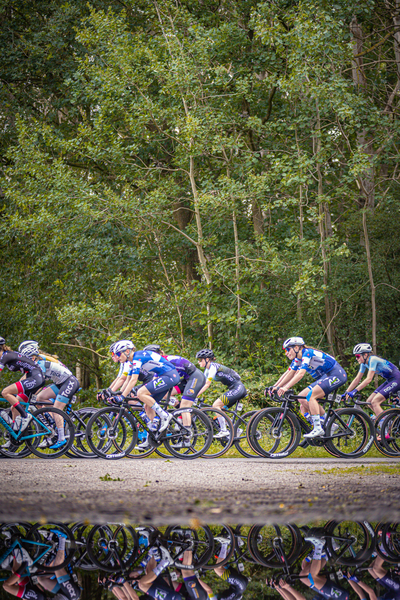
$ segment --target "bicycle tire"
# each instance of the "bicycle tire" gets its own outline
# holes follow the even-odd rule
[[[334,560],[338,564],[346,566],[357,566],[361,563],[370,559],[375,549],[376,543],[376,538],[374,530],[370,524],[366,522],[354,521],[330,521],[324,526],[327,533],[326,539],[326,543],[329,554]]]
[[[175,457],[185,460],[192,460],[203,456],[212,443],[213,435],[212,425],[207,415],[197,408],[184,408],[173,411],[173,417],[163,437],[163,442],[168,451]],[[191,424],[192,434],[191,440],[190,453],[187,452],[187,447],[183,446],[180,450],[173,446],[174,441],[179,439],[179,432],[175,431],[176,426],[181,427],[178,421],[179,416],[185,413],[190,413],[192,422]]]
[[[386,455],[392,457],[396,457],[400,456],[400,409],[392,409],[383,420],[381,427],[380,437],[381,437],[380,443],[386,452]]]
[[[65,454],[71,447],[74,440],[74,427],[71,418],[62,410],[52,407],[49,408],[45,407],[37,409],[32,413],[34,417],[28,427],[33,430],[33,434],[38,436],[27,440],[26,439],[26,444],[31,452],[40,458],[49,459],[55,459]],[[61,448],[53,450],[50,448],[39,448],[39,444],[44,440],[48,438],[49,434],[47,431],[40,431],[40,427],[39,422],[42,422],[47,430],[49,427],[48,422],[48,414],[52,415],[57,414],[63,418],[66,443]],[[54,436],[56,433],[55,426],[50,425],[50,428]],[[23,436],[26,435],[24,431]]]
[[[271,568],[280,568],[292,565],[297,559],[301,551],[303,540],[300,531],[296,525],[292,524],[287,524],[279,525],[274,524],[270,525],[254,525],[251,529],[248,536],[248,547],[251,554],[258,564]],[[282,558],[281,553],[275,550],[275,544],[276,540],[280,540],[285,552],[286,561]]]
[[[133,527],[125,525],[116,525],[114,530],[113,524],[93,526],[87,538],[87,548],[88,556],[97,567],[107,572],[112,572],[124,571],[128,569],[136,559],[139,546],[137,534]]]
[[[332,436],[332,439],[327,440],[326,444],[333,452],[337,452],[341,458],[358,458],[365,455],[373,445],[374,439],[374,427],[373,423],[366,413],[359,409],[351,407],[348,407],[337,410],[330,418],[326,426],[326,436]]]
[[[214,539],[210,527],[206,525],[200,525],[194,529],[189,526],[172,525],[166,528],[164,536],[169,550],[174,561],[175,566],[180,569],[197,569],[201,568],[209,561],[214,549]],[[181,561],[188,539],[188,534],[190,534],[190,540],[192,542],[192,565],[183,565]]]
[[[57,569],[65,568],[71,561],[76,549],[74,536],[68,526],[59,522],[53,522],[44,524],[38,523],[32,526],[26,536],[26,539],[36,543],[48,544],[48,539],[47,535],[51,535],[51,529],[56,529],[61,531],[66,536],[65,543],[65,556],[64,561],[57,565]],[[37,560],[36,566],[40,565],[40,569],[47,572],[54,572],[54,566],[47,564],[50,555],[57,550],[53,549]],[[35,551],[37,555],[40,555],[40,547],[34,546]]]
[[[229,525],[223,524],[216,526],[210,526],[210,528],[214,538],[214,549],[207,563],[203,564],[202,569],[206,570],[212,570],[218,567],[222,567],[230,562],[234,554],[236,546],[235,545],[235,536],[232,529]],[[215,538],[223,538],[228,541],[228,545],[226,557],[221,561],[218,556],[222,545],[220,541]]]
[[[247,458],[260,458],[261,455],[257,453],[253,450],[248,442],[246,434],[247,427],[250,421],[259,410],[253,410],[247,412],[242,415],[236,415],[237,419],[234,423],[234,441],[233,443],[237,451],[243,456]]]
[[[223,456],[231,447],[233,443],[234,433],[234,429],[233,424],[229,416],[223,411],[219,409],[211,407],[204,407],[199,410],[205,413],[208,417],[212,426],[213,438],[209,448],[202,456],[202,458],[209,459],[217,458]],[[220,424],[218,417],[224,419],[228,434],[226,438],[215,439],[214,435],[222,430]]]
[[[121,413],[121,409],[117,407],[106,407],[101,409],[91,416],[87,424],[86,431],[86,438],[91,451],[99,456],[108,460],[116,460],[124,457],[130,453],[137,443],[137,432],[136,421],[127,409],[122,409],[122,413],[117,425],[114,425],[116,417]],[[101,448],[99,446],[99,441],[104,442]],[[107,441],[112,441],[110,446]],[[111,421],[111,427],[107,424]]]
[[[249,422],[246,435],[250,446],[259,454],[267,458],[278,459],[286,457],[293,453],[299,444],[301,435],[300,426],[296,417],[289,410],[287,413],[279,435],[273,432],[273,424],[282,419],[284,409],[277,407],[269,407],[258,412]],[[284,447],[279,447],[282,442]]]

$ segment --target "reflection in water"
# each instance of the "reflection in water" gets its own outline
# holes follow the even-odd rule
[[[205,525],[156,527],[119,524],[96,525],[85,523],[68,524],[50,523],[43,524],[9,523],[0,525],[0,559],[1,599],[12,595],[29,600],[44,600],[49,597],[58,600],[100,600],[115,597],[119,600],[134,600],[152,598],[156,600],[204,600],[276,597],[293,600],[332,598],[338,600],[350,598],[400,600],[400,524],[341,521],[331,521],[312,526],[282,525],[257,525],[251,526]]]

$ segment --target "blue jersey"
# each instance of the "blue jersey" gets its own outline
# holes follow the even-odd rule
[[[369,357],[367,364],[361,364],[360,367],[359,373],[364,373],[368,370],[374,371],[379,375],[386,379],[389,379],[395,375],[398,371],[397,367],[390,362],[378,356],[373,355]]]
[[[336,360],[331,356],[321,351],[310,348],[305,348],[302,352],[302,358],[293,360],[290,366],[290,370],[296,370],[304,369],[315,379],[319,378],[330,371],[336,366],[339,366]]]
[[[146,351],[138,351],[134,353],[131,363],[131,368],[128,375],[139,375],[141,370],[155,373],[156,375],[160,376],[170,371],[175,370],[175,366],[160,355],[154,352]]]

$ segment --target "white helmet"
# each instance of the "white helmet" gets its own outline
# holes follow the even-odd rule
[[[116,341],[114,345],[113,343],[113,348],[112,353],[117,353],[122,352],[126,350],[133,350],[136,348],[134,344],[130,341],[128,340],[121,340],[117,342]]]
[[[368,353],[372,352],[372,347],[370,344],[366,343],[358,343],[353,349],[353,354],[357,354]]]
[[[302,337],[292,337],[287,339],[286,339],[283,344],[283,349],[285,350],[290,347],[296,346],[296,345],[300,346],[304,346],[306,344],[305,343]]]
[[[18,349],[18,352],[25,356],[29,357],[40,354],[39,353],[39,346],[37,342],[32,340],[28,340],[21,343]]]

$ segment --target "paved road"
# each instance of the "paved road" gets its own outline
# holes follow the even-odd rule
[[[165,524],[199,519],[203,522],[281,522],[289,519],[297,522],[330,518],[400,519],[399,485],[400,463],[385,459],[365,459],[356,461],[328,459],[284,459],[277,461],[241,458],[187,461],[160,459],[107,461],[99,460],[76,460],[62,459],[54,461],[35,459],[16,460],[0,459],[0,521],[17,519],[36,520],[43,518],[70,521],[85,519],[95,522],[111,520]]]

